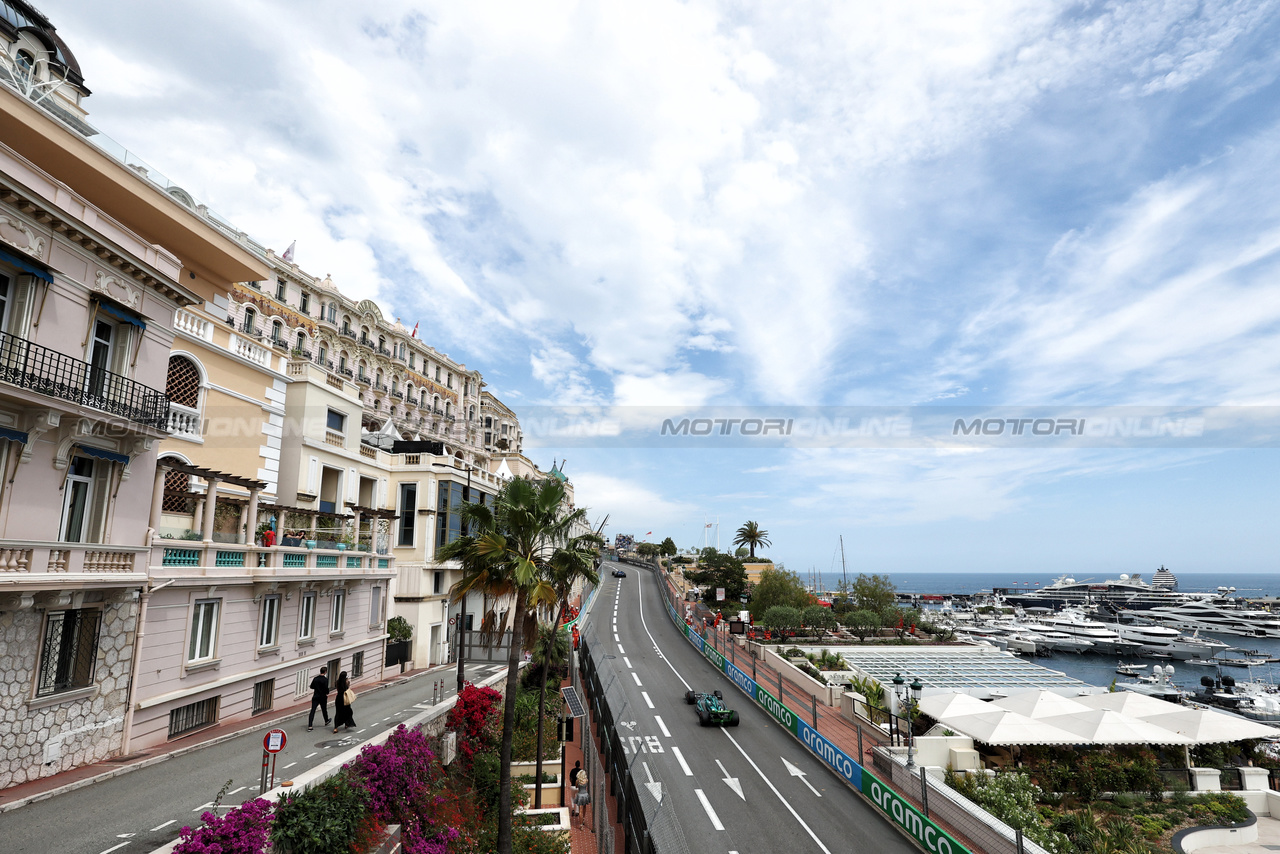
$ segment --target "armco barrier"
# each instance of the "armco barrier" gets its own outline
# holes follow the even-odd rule
[[[794,735],[816,756],[867,797],[895,823],[921,844],[930,854],[970,854],[969,850],[926,817],[891,788],[819,733],[798,714],[719,653],[696,628],[685,623],[676,610],[673,593],[670,587],[660,579],[669,616],[693,646],[744,692]]]

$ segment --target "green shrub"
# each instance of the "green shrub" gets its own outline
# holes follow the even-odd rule
[[[288,793],[277,806],[271,832],[272,851],[276,854],[346,854],[367,849],[377,836],[376,824],[366,805],[364,793],[348,781],[345,774],[338,774],[300,793]]]

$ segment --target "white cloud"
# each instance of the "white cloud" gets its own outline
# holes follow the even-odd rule
[[[586,471],[573,476],[575,494],[581,505],[591,507],[593,519],[606,513],[611,516],[610,530],[625,530],[629,527],[644,526],[643,530],[657,530],[662,527],[670,528],[681,524],[696,515],[700,518],[703,510],[689,503],[669,499],[657,492],[634,481],[608,474]]]

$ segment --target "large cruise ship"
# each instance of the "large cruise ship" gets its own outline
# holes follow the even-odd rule
[[[1280,638],[1280,615],[1267,611],[1248,607],[1229,597],[1217,597],[1210,599],[1191,600],[1176,605],[1160,606],[1144,610],[1134,616],[1139,619],[1150,620],[1175,629],[1196,630],[1239,636]]]
[[[1114,610],[1147,610],[1158,606],[1179,604],[1194,597],[1174,591],[1176,578],[1171,586],[1166,579],[1173,575],[1162,568],[1166,574],[1158,587],[1143,581],[1140,574],[1122,574],[1117,578],[1104,581],[1086,580],[1080,581],[1063,575],[1046,587],[1034,590],[1022,590],[1015,588],[993,588],[993,594],[1002,597],[1007,604],[1019,606],[1026,610],[1055,611],[1074,606],[1102,605]]]

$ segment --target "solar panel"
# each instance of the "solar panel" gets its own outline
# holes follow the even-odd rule
[[[576,689],[572,686],[567,686],[562,688],[561,692],[564,699],[570,710],[570,715],[574,718],[586,717],[587,713],[582,700]]]

